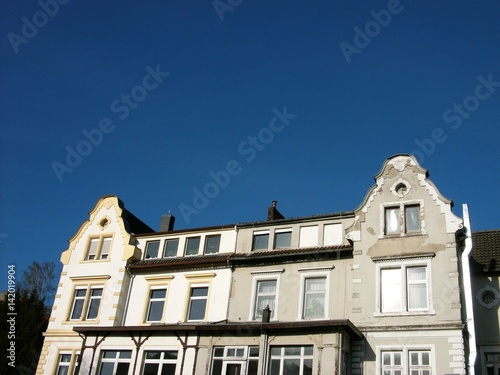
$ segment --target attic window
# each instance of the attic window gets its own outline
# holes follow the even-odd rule
[[[391,192],[395,195],[401,198],[405,196],[409,193],[411,189],[411,185],[406,181],[402,179],[400,179],[394,183],[390,189]]]
[[[500,293],[494,288],[488,285],[484,287],[477,293],[476,298],[479,304],[484,307],[488,309],[491,309],[499,304],[500,300]]]
[[[395,189],[399,196],[400,195],[404,195],[406,193],[407,189],[406,185],[402,183],[401,183],[397,185]]]
[[[104,217],[99,223],[99,228],[100,226],[101,230],[105,228],[105,227],[109,225],[110,222],[108,218],[106,217]]]

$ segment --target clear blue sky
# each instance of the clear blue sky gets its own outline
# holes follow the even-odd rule
[[[360,204],[386,158],[397,153],[416,153],[442,194],[456,202],[454,212],[462,217],[462,203],[469,203],[473,230],[500,228],[498,217],[500,106],[500,5],[498,1],[467,2],[379,1],[178,1],[66,1],[4,1],[0,22],[1,38],[0,85],[1,160],[0,265],[7,275],[7,264],[16,264],[20,273],[31,261],[56,261],[101,195],[119,195],[128,209],[156,230],[162,215],[170,210],[177,218],[176,229],[263,220],[271,201],[277,199],[279,210],[287,217],[353,210]],[[194,206],[195,188],[212,196]],[[213,175],[227,169],[231,174],[218,174],[220,188],[213,184]]]

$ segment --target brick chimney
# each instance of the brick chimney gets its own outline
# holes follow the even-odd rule
[[[160,225],[159,232],[166,232],[171,231],[174,229],[175,217],[169,212],[168,214],[162,215]]]
[[[285,217],[278,211],[276,207],[277,203],[278,202],[274,200],[273,202],[272,200],[272,204],[269,208],[268,206],[268,213],[267,220],[269,221],[273,220],[284,219]]]

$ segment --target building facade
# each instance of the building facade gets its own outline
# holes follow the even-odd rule
[[[41,374],[123,374],[296,375],[351,374],[410,375],[466,374],[469,358],[467,320],[463,315],[462,270],[459,259],[463,250],[457,238],[464,233],[462,220],[452,212],[452,202],[443,196],[428,178],[428,174],[411,155],[396,155],[386,160],[361,205],[353,211],[286,219],[278,210],[275,202],[268,208],[267,220],[212,227],[174,230],[172,215],[165,215],[159,231],[155,231],[131,214],[116,196],[107,196],[100,199],[61,257],[63,268],[37,372]]]

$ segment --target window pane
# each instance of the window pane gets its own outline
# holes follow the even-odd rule
[[[419,364],[418,357],[418,353],[414,353],[416,352],[410,354],[411,361],[411,365],[417,365]]]
[[[383,312],[388,312],[401,311],[402,307],[402,298],[401,269],[382,269],[381,272],[381,306]]]
[[[258,284],[258,292],[261,293],[275,293],[276,289],[276,280],[270,280],[266,281],[259,281]]]
[[[254,235],[253,240],[253,244],[252,249],[255,250],[259,250],[268,249],[269,234],[260,234],[258,235]]]
[[[127,375],[128,373],[129,367],[129,363],[118,363],[116,373],[115,375]]]
[[[270,371],[270,375],[280,375],[280,360],[278,359],[273,359],[271,360]]]
[[[305,359],[303,365],[303,370],[302,375],[312,375],[312,359]]]
[[[258,360],[250,360],[248,363],[247,375],[258,375]]]
[[[168,359],[173,360],[177,359],[178,355],[178,352],[176,351],[167,351],[163,352],[164,355],[164,359]]]
[[[103,355],[103,358],[117,358],[117,352],[115,351],[105,351]]]
[[[87,319],[96,319],[98,315],[99,308],[100,302],[100,298],[93,298],[95,299],[91,299],[89,306],[89,310],[87,315]]]
[[[310,278],[306,279],[306,291],[325,291],[325,284],[326,278],[322,277],[323,278]]]
[[[119,358],[131,359],[131,355],[132,351],[128,350],[130,351],[123,351],[119,352],[120,354],[119,353]]]
[[[71,356],[73,355],[69,354],[61,354],[60,357],[60,362],[70,362],[71,360]]]
[[[186,251],[186,255],[197,255],[199,251],[200,239],[200,237],[193,237],[187,239]]]
[[[304,355],[313,355],[313,346],[305,346],[304,349]]]
[[[285,356],[290,355],[300,355],[301,353],[301,347],[285,347]]]
[[[430,365],[430,357],[428,352],[423,352],[422,355],[422,365]]]
[[[100,259],[107,259],[109,253],[111,242],[111,238],[107,237],[108,238],[104,238],[103,241],[100,255]]]
[[[405,207],[405,216],[406,228],[406,232],[419,232],[420,230],[420,219],[419,215],[420,207],[418,206],[407,206],[409,207]]]
[[[174,375],[175,373],[176,365],[174,364],[163,364],[162,368],[161,375]]]
[[[151,241],[146,243],[146,259],[152,258],[156,258],[158,257],[158,253],[160,242],[161,241]]]
[[[147,320],[150,321],[161,321],[163,314],[164,301],[151,301],[150,304],[150,308]]]
[[[221,236],[220,235],[216,235],[214,236],[207,236],[206,240],[205,253],[206,254],[210,254],[217,253],[219,252],[220,240]]]
[[[275,234],[275,241],[274,248],[278,249],[281,248],[290,248],[291,244],[291,237],[292,233],[290,232],[280,232]]]
[[[426,267],[413,267],[407,269],[408,277],[408,281],[413,281],[426,280]]]
[[[190,313],[189,316],[189,320],[203,320],[205,315],[206,301],[206,299],[200,299],[196,300],[193,300],[191,303]]]
[[[144,363],[144,368],[143,375],[158,375],[158,372],[159,364],[155,363],[146,363],[145,365]]]
[[[222,367],[223,361],[221,360],[214,360],[213,362],[212,375],[222,375]]]
[[[395,354],[394,352],[394,365],[401,365],[402,361],[402,354],[400,352],[396,352]]]
[[[425,284],[409,284],[408,287],[408,310],[424,309],[428,308],[427,307],[427,288]]]
[[[98,238],[94,238],[93,240],[92,238],[89,247],[89,249],[87,258],[88,260],[92,260],[96,258],[95,257],[97,250],[99,242],[99,240]]]
[[[177,253],[179,241],[178,239],[172,239],[170,240],[166,240],[165,244],[164,257],[173,257],[177,256]]]
[[[304,302],[304,318],[311,318],[311,319],[324,317],[325,303],[325,297],[324,292],[322,293],[306,294]]]
[[[159,351],[147,351],[146,354],[146,359],[160,359],[161,355],[161,352]]]
[[[214,356],[217,357],[222,357],[224,353],[224,348],[220,347],[221,348],[215,348],[214,351]]]
[[[107,362],[103,362],[101,366],[100,373],[98,374],[103,375],[113,375],[114,364],[112,363]]]
[[[386,208],[385,213],[385,230],[386,234],[392,234],[399,233],[399,209],[397,208]]]
[[[208,294],[208,288],[206,287],[195,287],[191,289],[191,296],[194,297],[198,297],[207,296]]]
[[[284,362],[284,368],[283,375],[300,375],[300,359],[285,359]]]
[[[60,365],[58,368],[57,375],[68,375],[69,373],[69,365]]]
[[[74,302],[73,310],[71,315],[71,319],[79,319],[81,318],[84,304],[84,298],[78,298],[80,293],[81,294],[83,293],[84,297],[85,295],[85,290],[77,290],[75,294],[76,294]]]

